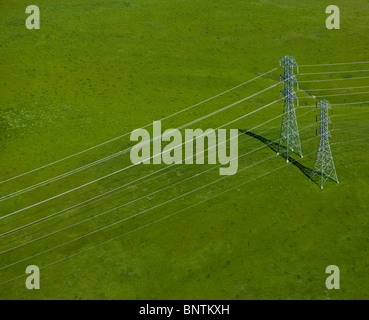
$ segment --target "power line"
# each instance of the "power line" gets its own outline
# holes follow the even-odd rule
[[[331,132],[334,131],[345,131],[349,129],[368,129],[369,127],[369,122],[365,123],[357,124],[354,126],[345,127],[341,127],[339,126],[343,123],[341,122],[336,122],[335,129],[331,130]],[[356,131],[357,133],[357,130]],[[345,133],[346,135],[346,132]]]
[[[121,238],[127,235],[135,232],[150,226],[154,224],[169,218],[179,213],[184,211],[195,207],[200,204],[204,203],[212,199],[229,192],[233,190],[241,187],[248,183],[252,182],[287,166],[289,164],[285,164],[273,170],[272,170],[257,177],[242,183],[242,184],[236,186],[225,190],[208,198],[189,206],[181,209],[175,212],[146,224],[115,237],[83,250],[75,253],[64,258],[57,260],[42,267],[41,266],[39,270],[44,269],[59,263],[67,260],[81,254]],[[6,281],[0,284],[0,286],[11,282],[24,277],[24,274],[21,275]],[[33,257],[30,257],[17,262],[18,263],[29,259]],[[313,153],[309,153],[307,157],[311,155]],[[39,255],[47,252],[43,252],[37,255]]]
[[[96,201],[105,200],[100,198],[107,195],[119,190],[127,186],[140,181],[159,172],[166,170],[173,166],[177,166],[174,164],[172,164],[167,167],[162,168],[143,177],[137,179],[101,194],[62,210],[42,218],[11,230],[4,233],[0,235],[0,237],[22,230],[28,227],[36,224],[40,222],[43,222],[56,216],[56,215],[60,215],[72,209],[74,209],[82,205],[82,207],[86,206],[86,203],[91,202],[91,204],[97,202],[93,200],[100,199]],[[278,116],[271,119],[248,130],[253,130],[258,128],[282,116],[278,114]],[[157,176],[145,181],[145,183],[154,179],[156,179],[161,176],[176,170],[176,167],[175,169],[163,173]],[[261,132],[262,134],[278,127],[279,125],[268,129]],[[314,110],[309,111],[304,113],[297,117],[301,117],[313,111]],[[312,126],[310,125],[301,129],[301,131]],[[244,134],[242,133],[238,137]],[[199,154],[198,152],[195,156]],[[246,140],[250,140],[250,138]]]
[[[320,89],[303,89],[299,90],[299,92],[308,91],[326,91],[341,90],[345,90],[358,89],[369,88],[369,86],[363,86],[361,87],[352,87],[340,88],[336,88]]]
[[[318,95],[316,96],[320,98],[323,97],[331,97],[342,96],[353,95],[364,94],[368,94],[369,92],[357,92],[353,93],[348,93],[340,94],[324,95]],[[313,98],[315,98],[310,96],[308,97],[299,97],[299,99]]]
[[[316,80],[311,80],[299,81],[299,83],[310,83],[319,82],[336,81],[352,80],[363,79],[369,79],[369,77],[356,77],[352,78],[348,78],[332,79]]]
[[[330,104],[333,106],[339,106],[352,105],[361,104],[365,104],[369,103],[369,101],[363,101],[361,102],[346,103],[336,104]]]
[[[27,258],[18,261],[2,267],[0,269],[1,270],[35,257],[40,255],[51,251],[86,237],[106,229],[110,227],[118,224],[134,217],[141,215],[146,212],[178,199],[190,194],[198,191],[207,187],[228,178],[230,176],[226,176],[204,185],[198,188],[164,202],[160,204],[150,208],[146,209],[128,217],[110,224],[81,236],[51,248],[39,253]],[[241,184],[236,187],[229,189],[207,199],[203,200],[203,202],[208,200],[214,197],[239,187],[257,179],[258,178],[254,178]],[[265,159],[251,165],[239,171],[241,172],[245,170],[258,164],[267,161],[275,156],[270,157]],[[258,177],[261,177],[275,171],[276,169],[264,174]],[[186,209],[181,209],[182,211],[191,207],[192,206],[184,208]],[[308,140],[312,140],[316,138],[315,137]],[[287,165],[287,164],[280,167],[281,168]],[[170,216],[174,214],[168,215]]]
[[[176,185],[184,183],[186,181],[190,180],[217,168],[223,165],[221,164],[210,168],[186,178],[167,186],[145,195],[115,207],[93,216],[80,221],[50,233],[17,246],[0,252],[0,255],[14,250],[35,242],[41,240],[58,233],[66,230],[72,227],[79,225],[83,223],[94,219],[108,213],[124,207],[131,204],[163,191],[167,189]],[[239,159],[254,152],[266,147],[266,145],[262,146],[249,152],[237,158]],[[243,133],[239,134],[243,136]]]
[[[364,104],[368,104],[369,102],[369,101],[362,101],[360,102],[347,103],[335,104],[331,104],[331,106],[342,106],[351,105]],[[312,105],[314,106],[300,106],[297,108],[316,108],[316,105]]]
[[[362,64],[368,64],[369,62],[369,61],[362,61],[360,62],[353,62],[339,63],[323,64],[304,65],[299,65],[302,67],[307,67],[324,66],[328,66],[345,65]]]
[[[140,215],[149,211],[160,207],[173,201],[177,200],[186,196],[193,193],[208,187],[225,179],[230,176],[225,176],[202,186],[180,195],[171,199],[149,208],[130,216],[114,222],[90,232],[71,240],[44,251],[31,257],[24,259],[13,264],[8,265],[4,267],[0,267],[0,271],[8,267],[28,259],[53,250],[59,248],[68,244],[79,240],[106,229]],[[270,159],[275,156],[265,159],[264,159],[245,168],[241,170],[241,172],[255,165]]]
[[[52,217],[54,217],[59,214],[64,213],[81,205],[92,201],[123,188],[134,183],[138,181],[146,178],[159,172],[167,169],[175,165],[176,164],[172,164],[168,166],[154,172],[145,176],[125,184],[116,188],[94,197],[77,204],[57,212],[36,221],[30,223],[21,227],[14,229],[2,234],[0,234],[0,237],[12,233],[21,229],[23,229],[28,226],[33,225],[38,222],[43,221]],[[145,183],[152,180],[152,179],[156,179],[159,177],[157,176],[154,178],[149,179],[151,180],[146,180]],[[196,156],[202,153],[205,153],[205,150],[194,155]],[[163,174],[166,174],[173,171],[173,170],[168,171],[170,172],[166,172]],[[227,142],[233,139],[233,138],[225,140],[227,141]],[[220,165],[216,166],[211,169],[216,168],[220,166]],[[190,157],[183,159],[186,160],[190,158]],[[150,195],[150,194],[143,196],[146,197]],[[237,136],[238,137],[242,135],[242,133]],[[105,199],[101,199],[97,201],[104,200]],[[209,150],[213,148],[213,147],[209,149]],[[197,173],[195,176],[198,175]],[[176,168],[173,169],[176,170]]]
[[[0,183],[1,184],[15,179],[29,174],[40,170],[71,158],[89,151],[117,140],[126,136],[130,134],[130,132],[124,134],[111,139],[104,142],[96,145],[89,148],[60,159],[50,163],[34,169],[28,171],[24,173],[2,181]],[[158,121],[162,121],[170,118],[184,112],[189,110],[202,104],[210,101],[216,98],[236,89],[258,79],[273,72],[279,68],[275,68],[258,76],[252,79],[242,83],[234,87],[209,98],[193,105],[184,109],[167,116]],[[151,123],[140,128],[146,128],[152,125]]]
[[[26,210],[60,197],[67,194],[80,189],[97,182],[112,176],[116,174],[124,171],[136,165],[131,165],[126,167],[104,176],[84,184],[54,196],[39,202],[23,208],[13,212],[0,217],[0,220]],[[235,122],[255,113],[267,107],[276,103],[283,99],[278,99],[274,101],[249,113],[231,121],[217,128],[216,130]],[[242,102],[248,99],[249,97],[240,100],[212,114],[214,114],[224,110]],[[155,156],[152,156],[146,160],[152,159]],[[168,150],[163,153],[170,151]],[[189,141],[193,141],[193,139]],[[183,145],[184,143],[180,144]]]
[[[98,217],[105,214],[128,205],[152,195],[160,192],[168,188],[178,184],[189,180],[217,168],[221,166],[221,164],[206,170],[205,170],[200,173],[195,174],[192,176],[165,187],[150,193],[135,199],[120,205],[96,215],[78,222],[48,234],[32,240],[12,248],[8,249],[4,251],[0,252],[0,255],[13,250],[20,248],[24,246],[35,242],[39,240],[47,238],[47,237],[68,229],[75,226],[85,222],[89,221]],[[243,157],[259,150],[266,147],[266,145],[255,149],[246,153],[239,157],[239,159]],[[310,127],[313,125],[309,125],[300,130],[303,130]],[[244,134],[245,133],[240,133],[237,137]],[[279,140],[275,140],[274,143]],[[310,112],[306,112],[306,114]],[[249,130],[253,130],[253,128]],[[227,140],[231,140],[232,138]],[[244,171],[244,169],[240,171]]]
[[[348,71],[339,71],[327,72],[311,73],[301,73],[297,75],[319,75],[330,74],[334,74],[351,73],[356,73],[365,72],[369,72],[369,70],[352,70]]]
[[[123,237],[124,236],[147,227],[164,220],[169,218],[179,213],[197,206],[198,205],[206,202],[214,198],[233,190],[239,188],[244,185],[248,183],[256,180],[267,175],[276,171],[288,165],[286,164],[271,171],[241,184],[221,192],[201,201],[189,206],[172,213],[164,217],[155,220],[149,223],[125,233],[118,236],[102,242],[96,245],[83,250],[68,256],[62,259],[53,262],[40,268],[40,270],[51,266],[69,259],[78,255],[84,253],[102,245],[106,244]],[[6,281],[0,284],[0,286],[18,279],[25,276],[23,275],[16,277]]]
[[[330,104],[332,105],[330,106],[338,106],[338,107],[342,106],[346,106],[360,104],[364,104],[369,103],[369,101],[359,101],[359,102],[343,103]],[[299,107],[295,108],[297,109],[310,108],[316,108],[316,106],[301,106]]]
[[[161,169],[155,171],[143,177],[141,177],[128,183],[122,185],[118,187],[103,193],[84,201],[67,208],[57,212],[38,220],[37,222],[43,221],[58,214],[63,213],[87,203],[107,195],[119,190],[132,184],[140,181],[159,172],[169,169],[171,167],[176,166],[176,164],[172,164],[170,165],[165,167]],[[24,227],[32,225],[36,224],[34,223],[36,222],[33,222],[21,227],[12,230],[2,234],[0,234],[0,237],[23,228]],[[255,129],[264,124],[274,120],[280,117],[280,115],[278,116],[265,122],[258,126],[251,129],[251,130]],[[206,151],[202,151],[194,155],[196,156],[201,153],[203,153]],[[244,134],[242,133],[237,136],[238,137],[242,135]],[[169,172],[163,173],[166,174],[172,171],[171,169]],[[146,182],[150,181],[151,179],[150,180],[146,180]],[[189,158],[187,158],[183,160],[187,160]],[[97,201],[104,200],[102,199],[101,199]],[[154,178],[155,180],[158,176]],[[229,139],[226,140],[229,141]]]
[[[365,111],[356,112],[348,113],[338,114],[338,115],[336,114],[331,117],[333,117],[348,116],[346,115],[360,114],[369,112],[369,110],[365,110]],[[355,118],[351,118],[349,119],[353,119]],[[346,118],[345,119],[346,121]]]
[[[369,140],[369,138],[364,138],[362,139],[357,139],[344,141],[333,143],[331,144],[334,145],[348,143],[354,142],[365,141]]]
[[[23,226],[14,229],[4,233],[0,235],[0,237],[4,236],[11,233],[21,230],[27,227],[46,220],[46,219],[54,217],[59,214],[64,213],[79,206],[87,203],[92,201],[119,190],[127,186],[140,181],[150,176],[162,171],[166,170],[173,166],[177,166],[174,164],[172,164],[167,167],[165,167],[147,175],[120,186],[116,188],[103,193],[99,195],[89,199],[67,208],[35,221],[29,223]],[[278,116],[271,119],[248,130],[253,130],[258,128],[282,116],[278,114]],[[166,172],[149,180],[146,180],[146,183],[163,175],[173,171],[173,170],[168,171],[170,172]],[[298,116],[301,117],[313,111],[311,110]],[[269,129],[261,132],[263,133],[275,128],[279,126],[276,126]],[[242,133],[237,136],[244,135]],[[104,200],[100,199],[96,201]],[[199,154],[198,152],[195,156]],[[173,169],[176,170],[176,168]]]
[[[368,94],[369,92],[357,92],[353,93],[346,93],[342,94],[328,95],[322,95],[320,96],[319,94],[319,97],[331,97],[340,96],[353,95],[364,94]]]
[[[71,175],[82,171],[95,165],[111,159],[118,156],[128,152],[133,148],[130,147],[118,152],[114,154],[98,160],[94,162],[83,166],[60,175],[41,182],[10,194],[0,197],[0,202],[6,200],[10,199],[14,197],[33,190]],[[247,97],[242,99],[235,103],[220,109],[205,116],[199,118],[193,121],[179,127],[176,129],[182,129],[188,126],[203,120],[211,116],[223,111],[240,103],[250,99],[281,84],[277,83],[269,87]],[[160,138],[161,137],[154,137],[145,143],[148,144]]]

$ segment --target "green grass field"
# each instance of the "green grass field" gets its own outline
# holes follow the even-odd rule
[[[180,165],[152,174],[166,165],[139,165],[65,195],[0,220],[0,234],[23,226],[147,175],[152,175],[84,206],[65,211],[41,222],[0,237],[0,299],[369,299],[369,183],[368,156],[369,114],[368,103],[334,107],[332,149],[340,185],[328,180],[323,191],[305,175],[313,166],[318,139],[315,135],[317,108],[296,109],[304,157],[293,156],[298,163],[288,163],[260,140],[246,135],[239,137],[239,156],[250,153],[239,159],[239,172],[222,180],[218,168],[202,173],[213,165]],[[334,1],[341,8],[341,30],[328,30],[325,25],[327,1],[207,0],[89,0],[37,0],[41,15],[41,30],[27,30],[25,25],[27,1],[0,0],[0,57],[1,82],[0,97],[1,162],[0,182],[94,146],[148,124],[202,101],[277,67],[279,58],[291,54],[300,65],[369,61],[369,2],[364,0]],[[129,152],[41,187],[0,202],[1,217],[54,196],[131,165]],[[75,169],[135,145],[127,136],[48,167],[0,184],[1,197]],[[163,129],[176,128],[277,83],[282,69],[164,121]],[[347,73],[343,71],[368,69],[369,64],[310,67],[300,67],[300,73],[343,72],[335,74],[297,76],[300,81],[336,79],[342,80],[300,84],[300,90],[369,86],[369,78],[349,79],[369,76],[369,72]],[[190,128],[216,128],[279,98],[280,85],[234,107],[197,123]],[[235,123],[226,128],[251,129],[283,113],[283,100]],[[41,290],[27,290],[25,286],[25,269],[29,264],[41,267]],[[328,291],[325,286],[327,265],[338,265],[341,272],[341,289]],[[278,139],[281,118],[250,131],[272,141]],[[328,97],[333,105],[369,100],[368,93]],[[303,91],[299,93],[301,106],[313,106],[316,101]],[[356,89],[310,93],[329,95],[369,91]],[[121,222],[85,237],[79,237],[126,218]],[[122,204],[126,205],[103,215],[99,214]]]

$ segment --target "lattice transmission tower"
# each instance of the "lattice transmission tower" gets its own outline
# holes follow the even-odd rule
[[[286,147],[286,158],[287,164],[289,161],[289,154],[295,149],[302,158],[302,154],[298,128],[295,109],[295,99],[298,106],[298,98],[294,90],[295,83],[298,91],[298,83],[294,73],[295,66],[298,74],[298,66],[295,60],[292,56],[286,56],[280,59],[280,66],[282,66],[282,61],[284,64],[284,73],[280,76],[284,83],[284,90],[281,91],[281,96],[284,95],[284,108],[282,120],[278,150],[277,154],[279,155],[282,147]]]
[[[329,139],[331,136],[329,128],[329,124],[332,124],[329,115],[329,110],[331,110],[331,106],[327,100],[317,102],[317,107],[319,104],[320,110],[320,115],[316,118],[319,118],[320,124],[319,133],[320,137],[319,144],[314,165],[311,176],[311,181],[315,176],[320,175],[320,184],[322,189],[325,182],[330,178],[334,180],[339,183],[337,176],[332,154],[330,146]]]

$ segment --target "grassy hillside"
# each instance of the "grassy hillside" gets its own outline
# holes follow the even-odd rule
[[[220,180],[218,168],[208,165],[183,165],[164,169],[165,165],[137,166],[65,195],[0,220],[0,234],[33,222],[125,184],[131,184],[95,202],[69,210],[22,230],[0,237],[0,299],[41,299],[273,299],[367,299],[369,295],[368,223],[369,219],[369,172],[367,168],[369,123],[368,104],[334,106],[332,149],[340,184],[328,181],[323,191],[305,175],[311,171],[318,142],[314,124],[317,110],[311,107],[297,109],[304,159],[294,155],[295,162],[288,164],[264,143],[278,139],[283,100],[232,124],[226,128],[251,129],[271,119],[276,119],[253,130],[254,136],[242,134],[239,141],[239,170],[238,174]],[[1,155],[0,182],[91,147],[184,109],[277,67],[279,58],[289,53],[302,65],[364,61],[369,61],[369,3],[363,0],[335,1],[341,10],[341,30],[327,30],[325,25],[327,1],[151,0],[109,1],[81,0],[37,0],[41,13],[41,30],[27,30],[25,25],[27,1],[0,1],[0,66],[1,74],[0,105]],[[131,165],[129,154],[125,153],[82,171],[7,200],[0,202],[1,217]],[[369,76],[369,72],[347,73],[343,71],[368,69],[369,64],[357,65],[300,67],[300,73],[343,72],[336,74],[298,76],[300,81],[346,79],[313,83],[300,82],[301,107],[312,106],[316,101],[307,93],[325,95],[365,91],[369,90],[309,91],[303,90],[369,86],[369,79],[348,79]],[[108,144],[21,177],[0,184],[1,197],[41,182],[133,146],[127,135]],[[163,129],[176,128],[277,83],[281,69],[164,121]],[[197,123],[190,128],[216,128],[278,99],[280,85],[253,98]],[[25,269],[29,264],[41,267],[41,291],[25,289]],[[341,271],[341,290],[328,291],[325,286],[327,265],[338,265]],[[332,104],[369,101],[369,94],[328,97]],[[83,238],[79,237],[129,217],[129,219]],[[138,179],[160,169],[164,171],[134,183]],[[124,204],[122,208],[103,214],[99,214]],[[45,238],[22,245],[54,232]]]

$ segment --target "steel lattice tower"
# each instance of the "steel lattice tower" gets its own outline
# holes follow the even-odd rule
[[[320,109],[320,113],[319,117],[320,123],[319,135],[320,135],[319,145],[314,165],[311,176],[311,179],[320,174],[321,178],[320,177],[321,190],[325,182],[330,178],[334,180],[339,183],[336,172],[335,168],[332,154],[330,146],[329,139],[331,136],[329,129],[329,125],[331,122],[328,112],[332,108],[327,100],[323,100],[318,102],[317,106],[319,105]]]
[[[277,153],[279,156],[281,147],[285,145],[286,151],[286,156],[287,164],[289,161],[289,153],[294,151],[294,148],[298,152],[302,159],[302,154],[300,141],[294,103],[296,99],[298,106],[298,99],[296,94],[294,90],[294,85],[296,84],[298,90],[298,83],[294,74],[294,67],[296,67],[298,72],[298,66],[295,60],[292,56],[286,56],[280,59],[280,67],[284,62],[284,73],[280,76],[284,83],[284,90],[281,91],[281,95],[283,94],[285,96],[284,109],[280,133],[280,137],[278,151]]]

